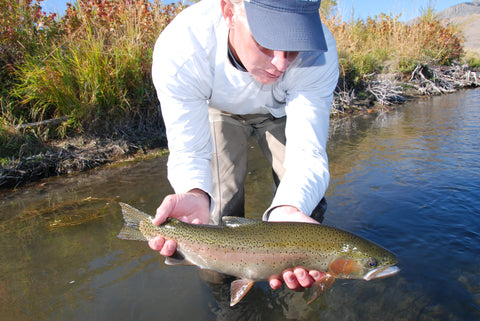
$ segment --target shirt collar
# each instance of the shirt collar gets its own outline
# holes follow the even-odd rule
[[[229,44],[228,45],[228,58],[231,64],[237,69],[243,72],[248,72],[247,70],[241,62],[235,58]]]

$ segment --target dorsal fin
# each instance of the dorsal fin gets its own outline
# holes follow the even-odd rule
[[[223,218],[222,216],[222,221],[224,224],[225,225],[229,227],[236,227],[241,225],[245,225],[254,224],[261,222],[260,220],[246,218],[242,217],[228,216],[224,216]]]

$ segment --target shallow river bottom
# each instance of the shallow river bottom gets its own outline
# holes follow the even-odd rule
[[[266,283],[258,283],[240,304],[232,308],[228,307],[228,285],[207,282],[197,268],[188,266],[166,266],[160,256],[149,249],[146,243],[120,240],[116,236],[122,224],[118,201],[124,202],[151,213],[171,190],[166,178],[166,157],[123,166],[103,168],[86,173],[46,180],[36,185],[0,197],[0,320],[459,320],[480,320],[480,131],[480,90],[476,89],[408,104],[391,112],[332,121],[328,149],[332,177],[327,194],[329,206],[323,223],[350,231],[384,246],[399,256],[401,272],[394,277],[370,281],[338,280],[327,293],[308,306],[306,294],[287,290],[271,291]],[[271,176],[256,145],[252,145],[247,190],[246,212],[252,217],[259,218],[271,199],[273,191]]]

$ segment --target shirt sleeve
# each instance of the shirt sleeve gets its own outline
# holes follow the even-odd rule
[[[211,137],[210,130],[207,101],[211,94],[211,88],[210,84],[212,73],[208,66],[208,53],[195,47],[197,43],[186,40],[176,41],[174,32],[165,31],[157,41],[153,55],[152,74],[158,97],[160,101],[162,114],[166,127],[168,146],[170,152],[168,162],[168,179],[176,193],[183,193],[195,188],[199,188],[209,194],[211,199],[211,210],[214,206],[212,196],[212,176],[210,162],[213,149],[213,141]],[[195,53],[188,56],[184,53]]]
[[[326,30],[329,52],[314,57],[306,55],[305,60],[287,76],[284,89],[286,104],[285,110],[287,115],[286,130],[285,173],[279,185],[274,198],[269,209],[265,212],[264,219],[268,218],[267,213],[275,207],[283,205],[295,206],[309,216],[321,200],[327,189],[330,179],[326,149],[328,136],[330,110],[333,99],[333,94],[338,81],[338,60],[335,42],[333,36]]]

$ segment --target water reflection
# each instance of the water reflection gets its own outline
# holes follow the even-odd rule
[[[167,267],[160,256],[149,249],[144,242],[123,241],[115,238],[122,224],[118,201],[125,202],[152,214],[164,196],[172,192],[166,178],[166,157],[49,180],[0,197],[0,320],[328,320],[469,320],[480,319],[480,232],[480,164],[480,90],[469,91],[424,100],[385,114],[363,116],[332,122],[328,150],[332,179],[327,195],[329,204],[324,223],[346,229],[376,242],[395,252],[400,260],[401,273],[391,278],[369,281],[338,280],[325,296],[306,306],[306,294],[287,290],[271,291],[266,283],[258,283],[234,309],[228,306],[228,283],[206,282],[195,267],[183,266]],[[273,193],[272,175],[257,147],[252,145],[251,166],[246,189],[246,212],[257,219],[269,204]]]

